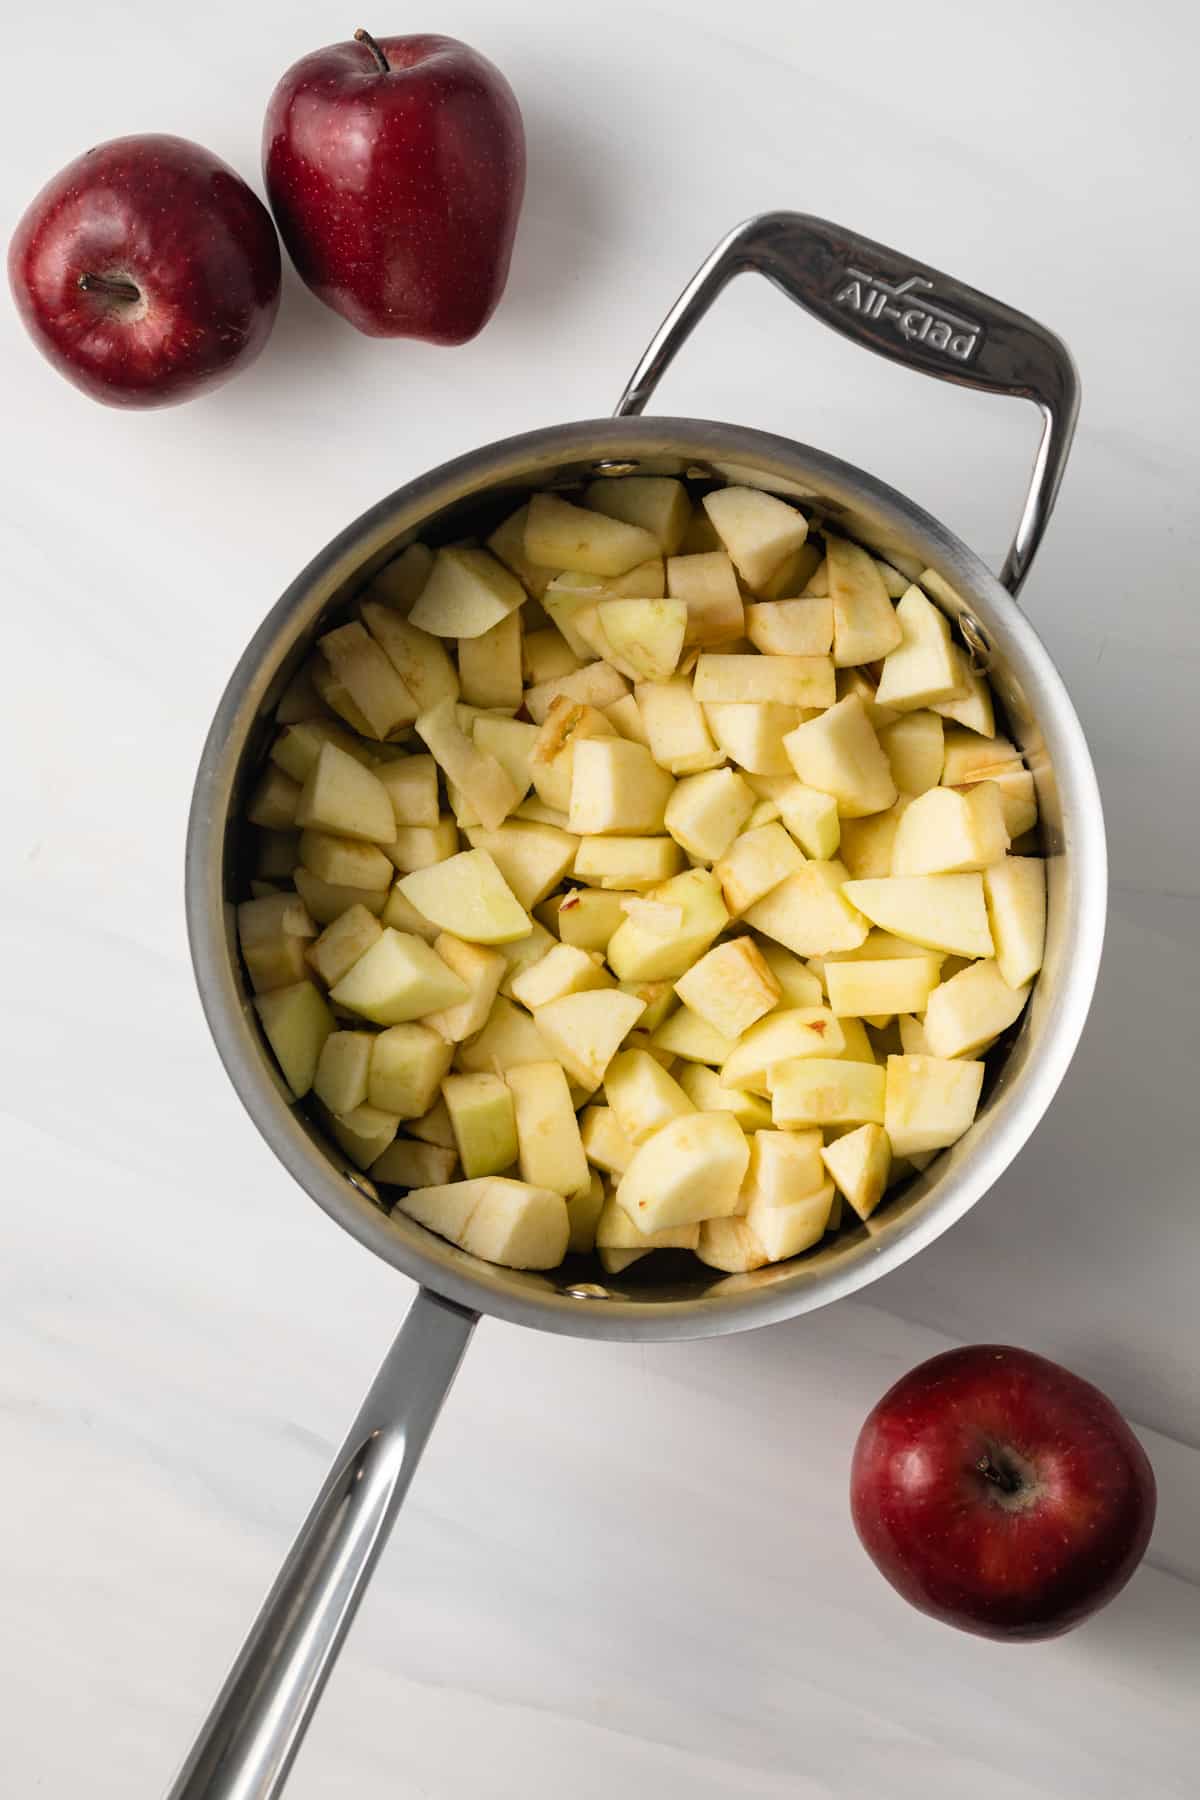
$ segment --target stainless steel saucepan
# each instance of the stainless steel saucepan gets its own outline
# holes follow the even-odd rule
[[[175,1800],[259,1800],[279,1793],[480,1313],[547,1330],[597,1338],[654,1341],[732,1332],[787,1319],[852,1293],[921,1250],[971,1207],[1011,1162],[1049,1105],[1079,1040],[1098,971],[1106,906],[1106,856],[1101,804],[1083,732],[1054,665],[1015,603],[1056,497],[1072,439],[1078,400],[1077,374],[1061,341],[1029,318],[913,259],[810,216],[774,212],[737,227],[700,268],[648,348],[612,418],[559,425],[490,445],[421,477],[381,501],[324,549],[274,606],[239,662],[214,719],[197,777],[187,845],[187,909],[192,953],[206,1016],[229,1077],[262,1134],[308,1195],[359,1241],[420,1285],[418,1295],[172,1792]],[[987,1087],[976,1126],[869,1221],[795,1261],[724,1279],[700,1266],[655,1283],[650,1263],[618,1279],[590,1267],[540,1274],[514,1272],[480,1262],[381,1204],[375,1189],[289,1100],[258,1031],[236,949],[234,903],[245,895],[241,819],[244,788],[264,756],[275,701],[325,623],[407,542],[452,540],[490,529],[527,490],[635,471],[716,476],[788,496],[911,574],[928,571],[927,584],[977,665],[987,670],[1036,781],[1049,870],[1048,955],[1018,1036]],[[1011,550],[998,579],[944,526],[868,473],[808,446],[736,424],[640,416],[677,349],[734,276],[760,272],[821,322],[879,354],[943,380],[1032,401],[1044,419],[1033,475]]]

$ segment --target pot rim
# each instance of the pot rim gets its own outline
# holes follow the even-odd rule
[[[917,1254],[971,1208],[1002,1174],[1042,1118],[1067,1069],[1085,1023],[1099,969],[1107,899],[1106,845],[1100,796],[1086,741],[1064,684],[1031,625],[984,563],[936,519],[866,471],[797,440],[731,423],[656,415],[570,422],[501,439],[426,472],[370,507],[318,552],[271,608],[239,659],[213,718],[196,777],[187,835],[185,889],[189,943],[202,1005],[225,1071],[259,1131],[294,1178],[332,1219],[399,1271],[451,1301],[514,1323],[598,1339],[672,1341],[765,1326],[846,1297]],[[734,1276],[689,1299],[631,1301],[596,1290],[555,1291],[517,1272],[483,1264],[408,1221],[393,1220],[364,1197],[370,1189],[337,1169],[287,1100],[235,979],[223,878],[229,803],[247,736],[286,655],[339,589],[371,558],[450,504],[508,483],[527,486],[563,465],[655,456],[752,463],[766,485],[776,472],[780,489],[810,478],[818,495],[854,511],[861,506],[920,554],[990,625],[996,621],[1006,662],[1016,668],[1051,747],[1051,759],[1063,799],[1064,839],[1071,866],[1070,951],[1058,990],[1016,1081],[997,1090],[994,1104],[953,1151],[940,1156],[938,1179],[914,1189],[925,1201],[893,1219],[888,1210],[824,1262],[813,1258],[763,1282]]]

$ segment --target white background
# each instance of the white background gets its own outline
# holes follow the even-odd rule
[[[382,494],[442,459],[525,427],[609,411],[649,332],[703,253],[743,215],[782,205],[823,213],[950,270],[1054,325],[1077,352],[1086,398],[1074,463],[1026,601],[1089,730],[1109,816],[1113,885],[1107,956],[1089,1032],[1051,1115],[997,1189],[945,1239],[860,1299],[766,1333],[669,1349],[603,1348],[484,1323],[293,1779],[296,1800],[579,1796],[1148,1800],[1194,1793],[1200,1610],[1196,1004],[1200,985],[1197,525],[1195,14],[1166,0],[801,7],[790,0],[459,3],[363,18],[314,0],[189,7],[125,0],[107,7],[43,4],[9,20],[0,183],[4,232],[56,166],[106,136],[163,128],[204,141],[258,185],[258,132],[269,89],[294,57],[357,26],[458,33],[502,65],[526,110],[531,179],[508,297],[483,337],[458,351],[361,339],[288,278],[278,328],[261,362],[219,394],[180,409],[129,417],[91,405],[44,366],[0,305],[0,534],[4,587],[0,1107],[5,1229],[0,1268],[0,1766],[12,1795],[125,1800],[161,1791],[201,1715],[409,1298],[407,1283],[337,1232],[275,1164],[229,1090],[204,1029],[186,956],[181,897],[183,832],[194,763],[226,675],[269,602],[331,534]],[[856,1547],[844,1503],[848,1454],[866,1408],[912,1362],[955,1339],[1027,1343],[1101,1382],[1144,1431],[1162,1486],[1159,1526],[1145,1569],[1107,1614],[1060,1644],[1011,1650],[945,1632],[900,1604]],[[922,382],[821,333],[767,287],[740,283],[664,383],[662,409],[747,422],[823,445],[894,481],[997,562],[1013,521],[1036,431],[1029,409]]]

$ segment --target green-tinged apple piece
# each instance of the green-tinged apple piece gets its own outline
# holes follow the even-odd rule
[[[635,566],[660,554],[659,542],[647,528],[575,505],[554,494],[536,493],[530,499],[526,521],[524,552],[529,560],[541,565],[606,577],[621,575]]]
[[[348,1115],[368,1100],[368,1074],[374,1037],[370,1032],[350,1031],[334,1031],[326,1038],[321,1050],[313,1082],[313,1093],[336,1116]]]
[[[385,928],[375,942],[331,991],[331,999],[339,1005],[384,1027],[409,1021],[467,999],[468,987],[420,937]]]
[[[417,910],[441,929],[472,943],[501,944],[525,937],[532,930],[532,921],[502,876],[492,856],[486,851],[472,848],[430,868],[403,877],[396,886]]]
[[[464,1174],[469,1179],[499,1173],[517,1161],[518,1152],[513,1095],[505,1080],[493,1073],[474,1072],[447,1075],[442,1082],[442,1095],[449,1113]]]
[[[327,742],[322,745],[306,779],[297,805],[296,822],[299,826],[377,844],[389,844],[395,836],[396,822],[388,792],[378,777],[335,744]]]
[[[506,1079],[513,1098],[521,1178],[532,1185],[549,1188],[569,1199],[590,1192],[591,1175],[566,1076],[558,1063],[527,1064],[508,1071]]]
[[[255,1002],[261,1025],[285,1079],[295,1099],[301,1099],[311,1088],[324,1042],[334,1028],[334,1017],[321,992],[313,982],[306,980],[259,995]]]
[[[482,549],[459,547],[438,550],[429,578],[409,615],[409,624],[442,639],[462,639],[480,636],[522,605],[526,593],[519,580],[495,557]]]
[[[394,1141],[400,1124],[397,1117],[368,1104],[361,1105],[341,1117],[329,1116],[328,1128],[341,1149],[359,1169],[369,1170]]]
[[[652,599],[628,598],[598,602],[596,615],[603,641],[611,652],[611,659],[634,681],[663,681],[672,677],[682,652],[688,617],[687,603],[679,599]]]
[[[406,1120],[423,1118],[438,1098],[441,1083],[450,1067],[454,1047],[423,1023],[409,1022],[392,1026],[374,1037],[369,1069],[367,1097],[372,1105]]]

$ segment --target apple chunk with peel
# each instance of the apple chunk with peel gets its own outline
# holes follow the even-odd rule
[[[332,742],[323,744],[305,781],[297,804],[296,825],[377,844],[389,844],[394,838],[397,824],[387,790],[376,775]]]
[[[779,499],[756,488],[730,486],[713,491],[704,497],[703,507],[739,573],[753,590],[770,579],[784,559],[802,546],[807,538],[808,524],[803,514]]]
[[[840,1137],[821,1151],[824,1165],[840,1192],[862,1220],[869,1218],[882,1198],[890,1178],[892,1158],[890,1142],[884,1129],[876,1123],[868,1123]]]
[[[461,791],[477,812],[480,823],[488,830],[496,830],[521,799],[516,783],[497,759],[477,746],[459,727],[455,703],[447,698],[416,720],[416,729],[449,780]]]
[[[331,991],[331,999],[339,1005],[383,1027],[409,1021],[468,999],[466,983],[443,962],[430,945],[416,936],[385,927],[380,936]]]
[[[664,939],[628,918],[616,929],[608,945],[607,960],[620,981],[677,980],[707,950],[730,921],[716,877],[708,871],[693,868],[651,889],[649,898],[683,907],[683,921],[675,937]]]
[[[1007,983],[993,958],[971,964],[931,992],[925,1012],[924,1029],[929,1051],[935,1057],[956,1058],[981,1050],[1019,1018],[1030,992],[1029,983],[1015,989]]]
[[[374,1037],[372,1043],[366,1097],[373,1106],[404,1119],[419,1119],[427,1113],[437,1099],[442,1081],[450,1067],[454,1048],[424,1023],[409,1022],[390,1027]]]
[[[820,1006],[794,1008],[773,1013],[759,1021],[743,1034],[721,1067],[721,1080],[724,1085],[766,1095],[770,1090],[770,1072],[779,1065],[804,1058],[831,1058],[839,1055],[846,1043],[843,1028],[828,1009]]]
[[[970,958],[992,956],[994,949],[984,897],[983,876],[974,872],[847,881],[844,890],[846,900],[875,925],[919,945]]]
[[[904,1157],[944,1148],[956,1142],[973,1123],[986,1067],[982,1061],[949,1060],[930,1056],[888,1056],[886,1076],[886,1107],[883,1121],[894,1155]]]
[[[745,912],[743,922],[801,956],[821,956],[833,951],[852,950],[864,941],[869,928],[866,920],[853,904],[846,868],[839,861],[823,862],[812,861],[804,864]]]
[[[737,1038],[780,1003],[781,988],[752,938],[740,937],[715,946],[675,983],[675,990],[684,1002],[725,1036]]]
[[[599,1086],[623,1039],[645,1010],[645,1002],[618,990],[602,990],[564,996],[538,1008],[534,1015],[534,1025],[571,1078],[590,1091]]]
[[[916,584],[909,588],[896,607],[894,615],[902,633],[899,643],[885,658],[876,695],[877,704],[907,710],[928,707],[957,698],[961,691],[962,674],[951,638],[948,620]]]
[[[403,877],[397,884],[404,897],[435,925],[466,941],[485,944],[502,944],[526,937],[532,928],[532,920],[511,891],[490,854],[484,850],[471,849],[434,866]]]
[[[1006,982],[1013,988],[1024,986],[1041,969],[1044,952],[1046,921],[1046,888],[1045,865],[1043,859],[1009,856],[983,872],[983,881],[998,969]]]
[[[550,567],[606,577],[621,575],[644,561],[661,555],[659,541],[643,526],[580,507],[553,494],[537,493],[530,498],[525,530],[525,555],[533,562]]]
[[[664,831],[664,813],[676,786],[671,776],[658,767],[647,748],[616,736],[599,736],[580,740],[574,744],[570,786],[569,831],[586,836],[618,833],[623,835],[660,834]]]
[[[632,1250],[646,1252],[657,1249],[680,1249],[693,1250],[697,1247],[701,1226],[696,1222],[668,1227],[653,1233],[643,1232],[613,1198],[605,1202],[596,1225],[596,1247],[602,1250]]]
[[[673,1119],[692,1113],[696,1109],[681,1086],[645,1050],[631,1049],[621,1052],[613,1058],[605,1077],[605,1097],[618,1126],[625,1139],[636,1148]]]
[[[457,547],[437,551],[429,579],[409,615],[409,624],[442,639],[463,639],[481,636],[522,605],[526,596],[520,581],[493,555],[479,548]]]
[[[319,989],[310,981],[306,980],[259,995],[255,1004],[263,1030],[294,1098],[301,1099],[311,1088],[324,1042],[334,1029],[334,1017]]]
[[[773,1118],[778,1127],[883,1124],[885,1100],[885,1072],[875,1064],[816,1058],[789,1062],[776,1066],[770,1077]]]
[[[590,1192],[591,1176],[566,1076],[558,1063],[528,1064],[508,1071],[506,1079],[513,1098],[521,1178],[532,1185],[549,1188],[569,1199]]]
[[[804,857],[782,825],[771,823],[745,832],[736,837],[725,853],[715,864],[713,872],[720,884],[725,903],[730,913],[736,916],[742,913],[803,866]]]
[[[897,876],[963,872],[983,869],[1003,858],[1009,845],[1000,792],[994,782],[987,781],[961,791],[943,787],[932,787],[913,800],[899,821],[892,852],[892,872]]]
[[[517,1161],[518,1151],[513,1094],[505,1080],[495,1074],[481,1072],[452,1074],[442,1082],[442,1093],[451,1121],[464,1174],[468,1178],[497,1174]]]
[[[731,1114],[720,1112],[698,1112],[674,1119],[637,1149],[616,1190],[616,1200],[643,1233],[734,1214],[751,1152],[746,1137]]]
[[[859,695],[849,694],[815,718],[808,720],[785,738],[784,744],[800,782],[836,798],[841,817],[857,818],[886,810],[898,797],[890,767]]]
[[[901,643],[902,631],[876,562],[861,546],[827,532],[826,537],[827,575],[833,618],[833,656],[838,668],[860,665],[884,658]]]

